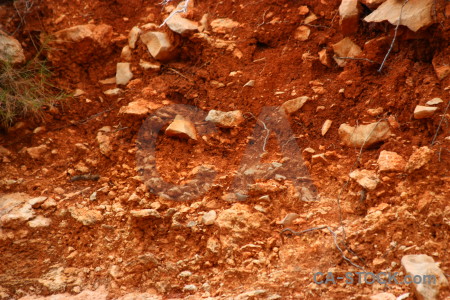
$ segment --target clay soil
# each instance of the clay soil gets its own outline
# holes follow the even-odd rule
[[[408,285],[354,284],[317,284],[312,281],[314,272],[342,274],[364,270],[377,273],[381,271],[402,272],[400,259],[406,254],[427,254],[436,260],[445,274],[450,275],[450,205],[450,163],[449,114],[444,115],[445,106],[450,100],[450,76],[439,81],[432,65],[432,58],[449,56],[449,3],[436,0],[436,24],[416,33],[400,26],[396,42],[383,70],[378,72],[379,64],[358,60],[348,60],[345,67],[339,67],[333,60],[332,45],[344,38],[339,27],[338,0],[309,1],[266,0],[254,1],[220,1],[198,0],[187,16],[198,22],[206,12],[210,19],[229,18],[240,24],[229,33],[211,36],[234,41],[241,54],[212,46],[204,41],[178,36],[179,55],[156,71],[140,69],[139,60],[154,61],[143,44],[139,42],[131,59],[133,79],[119,96],[107,96],[102,92],[117,86],[101,84],[99,80],[113,77],[131,27],[153,22],[160,25],[167,14],[158,1],[132,0],[111,0],[71,1],[41,0],[21,20],[10,2],[0,6],[2,28],[12,34],[23,43],[28,58],[33,55],[40,36],[81,24],[106,24],[113,27],[113,35],[105,48],[92,50],[89,42],[50,47],[44,55],[50,54],[54,85],[69,92],[80,89],[86,93],[46,108],[41,119],[25,118],[0,134],[0,144],[12,152],[0,164],[1,193],[23,193],[55,199],[56,206],[38,208],[39,214],[51,219],[50,227],[29,228],[25,223],[17,228],[0,228],[0,291],[4,299],[18,299],[27,295],[44,296],[66,292],[72,294],[103,288],[111,300],[129,293],[147,293],[169,299],[189,297],[195,299],[208,296],[221,298],[286,299],[364,299],[381,292],[389,292],[397,296],[410,292],[408,299],[415,299]],[[185,184],[194,168],[202,164],[213,165],[217,173],[212,187],[200,197],[187,201],[169,201],[150,192],[139,178],[136,160],[138,132],[147,116],[124,116],[119,109],[140,97],[158,105],[183,104],[194,106],[206,112],[212,109],[224,111],[241,110],[246,116],[245,122],[235,129],[218,129],[207,138],[192,142],[159,134],[156,144],[157,169],[166,182]],[[293,196],[290,190],[281,188],[268,191],[269,202],[253,195],[242,201],[225,201],[222,196],[230,192],[248,143],[261,139],[261,124],[250,115],[258,116],[264,107],[277,105],[300,96],[312,97],[301,110],[289,116],[290,128],[319,197],[319,201],[307,202]],[[348,174],[355,169],[377,170],[377,160],[382,150],[396,152],[407,160],[416,149],[426,145],[435,152],[431,161],[413,173],[389,172],[380,174],[380,183],[374,191],[364,191],[359,184],[349,179]],[[342,122],[353,126],[387,118],[391,121],[393,135],[385,142],[363,150],[342,145],[337,131]],[[377,62],[383,61],[396,27],[387,23],[369,24],[360,20],[358,32],[349,37],[363,49],[364,57]],[[202,224],[202,215],[212,209],[219,215],[230,209],[244,212],[242,221],[238,216],[229,227]],[[445,101],[433,117],[420,120],[413,119],[414,108],[437,96]],[[309,26],[311,33],[307,41],[295,40],[295,30],[305,21],[299,6],[306,6],[319,18]],[[71,216],[71,208],[101,212],[102,219],[85,226]],[[262,162],[281,161],[281,148],[275,135],[270,135]],[[97,135],[104,125],[112,128],[107,134],[113,150],[108,157],[100,152]],[[328,229],[316,230],[297,236],[279,233],[286,228],[299,231],[327,225],[336,233],[340,253]],[[134,219],[129,211],[150,208],[159,212],[160,219]],[[45,144],[50,150],[33,160],[24,149]],[[322,65],[316,54],[324,48],[331,59],[329,66]],[[300,216],[289,225],[277,224],[290,212]],[[99,174],[100,180],[71,180],[75,175]],[[326,119],[334,122],[324,137],[320,132]],[[302,150],[309,147],[326,159],[312,159],[312,154]],[[366,110],[382,107],[382,111],[376,116],[369,115]],[[50,284],[58,276],[64,283],[55,287]],[[239,295],[256,290],[264,290],[261,294]],[[243,87],[250,79],[256,81],[253,87]],[[186,289],[185,285],[196,285],[197,291]],[[192,272],[188,277],[179,276],[182,271]],[[371,39],[378,39],[376,43],[364,44]],[[179,218],[174,226],[173,213]],[[89,199],[97,191],[95,202]],[[134,193],[138,201],[129,201]]]

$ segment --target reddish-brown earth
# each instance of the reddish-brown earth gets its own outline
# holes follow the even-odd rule
[[[71,45],[49,44],[48,56],[54,73],[53,84],[68,91],[83,90],[86,94],[68,99],[45,111],[42,120],[25,119],[0,134],[0,144],[11,151],[0,164],[0,189],[3,194],[20,192],[55,199],[56,205],[35,208],[36,213],[52,220],[50,226],[31,228],[25,224],[0,228],[0,299],[18,299],[26,295],[42,295],[100,289],[112,300],[131,292],[147,293],[168,298],[199,298],[208,296],[232,299],[247,291],[265,290],[261,295],[239,296],[256,299],[319,299],[368,299],[370,295],[386,291],[398,296],[411,291],[408,285],[331,284],[318,285],[312,281],[314,272],[334,272],[338,274],[361,271],[344,260],[328,230],[311,231],[299,236],[279,236],[283,227],[298,231],[325,225],[338,234],[338,243],[351,262],[371,272],[402,272],[400,259],[406,254],[427,254],[436,260],[445,274],[450,275],[450,155],[449,112],[443,113],[450,98],[450,75],[441,80],[437,78],[432,61],[448,61],[450,33],[449,3],[441,0],[436,1],[436,24],[415,33],[401,26],[393,49],[382,71],[377,73],[379,64],[350,59],[343,69],[333,61],[332,45],[344,38],[339,28],[338,0],[292,1],[272,0],[250,1],[197,1],[187,14],[189,19],[199,21],[206,12],[210,19],[229,18],[240,24],[228,34],[211,33],[211,37],[234,41],[243,56],[238,59],[236,52],[215,48],[204,41],[178,36],[163,28],[179,42],[179,54],[176,59],[163,63],[160,71],[142,70],[139,60],[154,61],[140,40],[131,60],[133,79],[119,96],[105,96],[103,91],[117,86],[100,84],[99,80],[114,77],[122,48],[132,27],[152,22],[161,24],[166,14],[158,1],[122,0],[62,1],[34,0],[34,6],[21,24],[11,4],[0,6],[0,18],[4,30],[11,33],[20,25],[15,37],[22,42],[29,58],[40,36],[81,24],[108,24],[114,31],[103,49],[88,40]],[[277,106],[300,95],[312,97],[302,109],[289,117],[290,128],[300,149],[311,148],[318,154],[325,153],[326,160],[313,160],[310,153],[303,152],[304,163],[320,196],[320,201],[306,202],[294,196],[290,189],[276,188],[268,193],[270,201],[259,200],[259,194],[239,203],[223,201],[222,196],[230,191],[245,150],[256,127],[262,126],[250,115],[258,116],[264,106]],[[224,111],[241,110],[247,118],[238,128],[218,129],[205,140],[192,142],[159,134],[156,149],[157,170],[166,181],[181,184],[192,178],[190,171],[202,164],[213,165],[217,173],[213,186],[205,195],[189,201],[169,201],[149,192],[136,172],[136,154],[138,133],[145,117],[119,115],[119,108],[141,97],[161,106],[175,103],[195,106],[206,112],[212,109]],[[412,172],[380,172],[381,183],[361,197],[362,187],[347,175],[355,169],[377,170],[377,160],[382,150],[397,152],[406,160],[422,145],[433,149],[433,156],[425,166]],[[342,146],[337,130],[342,123],[353,125],[374,122],[389,117],[393,134],[386,142],[364,150]],[[396,27],[387,23],[369,24],[360,20],[358,32],[349,37],[363,49],[363,57],[381,62],[389,48]],[[294,33],[306,16],[299,14],[299,6],[306,6],[319,17],[310,25],[311,35],[307,41],[296,41]],[[431,119],[413,119],[414,108],[436,97],[444,101]],[[100,152],[97,135],[103,126],[110,126],[111,153],[108,157]],[[280,147],[274,134],[269,140],[263,162],[282,161]],[[101,215],[93,224],[83,225],[72,216],[75,208],[81,215],[94,211]],[[137,219],[131,217],[130,210],[156,209],[162,218]],[[34,160],[28,155],[26,148],[47,144],[48,150]],[[202,225],[202,214],[215,210],[219,218],[214,225]],[[71,181],[72,175],[99,174],[99,181]],[[276,224],[290,212],[300,216],[290,226]],[[325,48],[332,61],[329,67],[319,62],[317,53]],[[218,226],[227,213],[236,214],[230,226]],[[334,122],[325,137],[321,133],[322,123],[328,119]],[[383,107],[380,115],[370,116],[366,110]],[[185,290],[187,284],[196,285],[197,291]],[[250,80],[255,80],[254,87],[242,87]],[[433,138],[442,119],[441,126],[433,145]],[[178,276],[184,271],[192,272],[188,277]],[[96,201],[88,200],[96,190]],[[213,81],[223,83],[225,87],[217,87]],[[364,46],[371,38],[379,40]],[[44,127],[37,133],[32,133],[36,127]],[[442,297],[450,297],[447,289]]]

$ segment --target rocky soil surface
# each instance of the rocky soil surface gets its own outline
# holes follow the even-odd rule
[[[376,299],[450,299],[450,174],[450,45],[450,3],[443,0],[362,0],[310,0],[210,1],[102,0],[21,0],[0,2],[0,54],[12,56],[18,63],[34,55],[39,47],[53,69],[52,84],[73,94],[70,98],[45,109],[41,118],[24,118],[0,133],[0,299]],[[328,281],[326,275],[343,276],[347,272],[398,272],[398,276],[432,274],[438,279],[435,285],[370,283],[369,278],[360,283],[346,284],[344,280]]]

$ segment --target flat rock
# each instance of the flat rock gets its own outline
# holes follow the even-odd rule
[[[123,90],[119,88],[115,88],[113,89],[109,89],[103,92],[105,95],[110,96],[114,96],[119,95],[122,91]]]
[[[126,62],[121,62],[123,63],[117,63],[116,72],[116,84],[119,85],[126,85],[133,77],[133,75],[130,68],[130,63]]]
[[[325,136],[326,132],[327,133],[330,128],[332,124],[332,120],[327,119],[324,123],[322,127],[321,132],[322,136]]]
[[[34,159],[39,159],[50,149],[45,145],[41,145],[36,147],[27,148],[26,151],[29,156]]]
[[[351,126],[347,124],[341,124],[338,131],[340,137],[343,144],[349,147],[354,147],[361,148],[359,147],[367,148],[373,145],[386,140],[391,134],[389,123],[385,121],[373,123],[366,125],[362,125],[355,127]]]
[[[45,227],[46,227],[50,226],[51,222],[51,220],[50,218],[46,218],[42,216],[37,216],[37,217],[28,222],[28,226],[32,228]]]
[[[162,107],[162,104],[155,103],[149,100],[143,99],[141,98],[131,102],[127,105],[120,108],[119,113],[122,114],[130,115],[143,116],[148,114],[148,113],[158,109],[158,108]]]
[[[152,218],[161,218],[161,217],[158,211],[154,209],[143,209],[139,210],[131,210],[130,213],[132,217],[137,218],[145,218],[143,219]]]
[[[300,215],[296,213],[288,213],[282,220],[277,222],[277,224],[287,226],[291,225],[295,219],[297,219]]]
[[[154,63],[148,62],[146,61],[141,59],[139,63],[139,66],[145,70],[160,70],[161,66],[162,65],[158,63]]]
[[[281,106],[281,108],[284,109],[285,113],[289,115],[301,109],[306,102],[310,99],[308,96],[303,96],[284,102]]]
[[[244,118],[242,112],[239,110],[224,112],[216,110],[211,110],[206,117],[205,120],[206,121],[212,122],[216,124],[220,127],[226,128],[230,128],[239,126],[243,121],[244,123]]]
[[[68,210],[72,217],[79,222],[86,226],[92,225],[97,223],[103,220],[103,216],[101,212],[97,210],[95,210],[84,208],[69,207]]]
[[[167,128],[165,132],[166,135],[171,136],[187,139],[190,139],[197,140],[197,133],[194,125],[191,121],[184,119],[181,115],[177,115],[174,120]]]
[[[113,31],[111,25],[102,24],[98,25],[90,24],[86,24],[82,25],[79,25],[64,29],[55,33],[56,43],[63,43],[67,42],[74,43],[79,43],[85,39],[89,39],[94,41],[100,45],[100,46],[105,47],[110,44],[111,38]]]
[[[358,28],[360,10],[359,9],[359,4],[357,0],[342,0],[339,7],[340,23],[341,30],[344,35],[349,35],[357,32]]]
[[[433,99],[426,102],[426,105],[430,105],[431,106],[440,104],[444,102],[441,98],[433,98]]]
[[[156,60],[167,60],[173,57],[173,46],[167,34],[162,32],[151,31],[141,35],[140,37],[142,42],[146,45],[149,52]]]
[[[0,30],[0,61],[9,61],[14,64],[21,63],[25,63],[25,57],[23,49],[19,41]]]
[[[417,299],[424,300],[435,300],[440,299],[439,297],[440,291],[449,286],[449,283],[445,275],[433,258],[427,255],[420,254],[418,255],[407,255],[402,257],[401,263],[406,273],[412,277],[411,279],[414,279],[416,275],[421,278],[421,283],[417,284],[413,280],[412,287]],[[436,279],[434,284],[424,282],[425,276],[432,276]]]
[[[438,108],[439,107],[430,107],[417,105],[415,108],[414,113],[414,117],[415,119],[419,119],[430,118],[435,112]]]
[[[428,164],[432,157],[434,153],[431,149],[426,146],[425,146],[416,150],[410,157],[405,167],[405,171],[409,173],[411,173],[415,170],[419,169]]]
[[[362,51],[362,49],[352,41],[351,40],[350,38],[346,37],[337,43],[332,45],[334,53],[336,54],[334,58],[334,59],[338,65],[338,66],[343,67],[347,64],[347,60],[345,59],[340,59],[336,57],[351,57],[349,58],[357,57]]]
[[[222,33],[222,34],[231,32],[234,29],[239,26],[239,23],[228,18],[220,18],[212,21],[210,25],[212,29],[212,31],[218,33]]]
[[[411,30],[415,32],[424,27],[426,27],[434,23],[432,15],[432,9],[434,0],[410,0],[403,6],[404,1],[392,0],[388,0],[383,3],[374,11],[363,20],[367,22],[381,22],[386,21],[396,26],[399,20],[400,13],[401,11],[401,19],[400,25],[406,26]]]
[[[199,26],[197,22],[184,18],[178,14],[175,14],[166,22],[167,26],[173,31],[181,35],[184,35],[192,33],[198,31]]]
[[[35,213],[29,201],[32,197],[24,193],[14,193],[8,194],[0,195],[0,227],[16,227],[31,219],[35,218]]]
[[[406,165],[406,161],[400,155],[395,152],[387,151],[383,150],[380,154],[377,163],[378,163],[379,171],[396,171],[400,172],[404,171]]]
[[[375,190],[380,181],[375,171],[369,170],[355,170],[348,175],[353,179],[366,190]]]

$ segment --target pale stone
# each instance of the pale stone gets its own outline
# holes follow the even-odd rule
[[[444,102],[441,98],[433,98],[433,99],[426,102],[426,105],[431,105],[429,106],[437,105]]]
[[[339,7],[340,23],[342,33],[345,35],[356,33],[358,29],[359,17],[359,4],[357,0],[342,0]]]
[[[355,170],[348,175],[353,179],[365,189],[368,190],[375,190],[380,181],[376,174],[376,172],[371,170]]]
[[[210,110],[205,120],[205,121],[209,121],[214,123],[218,125],[220,127],[226,128],[230,128],[239,126],[243,121],[244,123],[244,118],[242,112],[239,110],[224,112],[216,110]]]
[[[318,52],[319,60],[322,64],[330,68],[331,64],[330,58],[327,52],[327,49],[322,49],[322,50]]]
[[[143,209],[139,210],[131,210],[130,213],[134,218],[161,218],[161,217],[158,211],[154,209]]]
[[[370,116],[378,116],[382,114],[384,110],[383,107],[377,107],[379,108],[368,109],[367,112]]]
[[[396,26],[398,23],[400,14],[401,12],[400,25],[406,26],[411,30],[415,32],[424,27],[426,27],[434,23],[432,11],[434,0],[408,0],[404,6],[404,1],[392,0],[387,0],[363,20],[367,22],[380,22],[387,21]]]
[[[366,125],[362,125],[355,127],[353,127],[347,124],[341,124],[338,131],[340,137],[343,144],[349,147],[354,147],[361,148],[359,147],[367,148],[375,144],[386,140],[390,137],[391,133],[389,123],[385,121],[373,123]]]
[[[415,283],[413,280],[412,288],[418,300],[435,300],[440,299],[439,295],[441,290],[442,290],[450,285],[445,275],[433,258],[427,255],[420,254],[418,255],[407,255],[402,257],[401,263],[407,275],[410,275],[412,280],[417,276],[421,278],[421,283]],[[425,276],[431,276],[435,278],[435,283],[424,282]]]
[[[296,213],[288,213],[282,220],[277,222],[277,224],[281,225],[285,225],[286,226],[291,225],[293,221],[299,217],[300,215]]]
[[[373,9],[377,8],[377,7],[386,1],[387,0],[362,0],[361,2],[363,3],[370,8]]]
[[[302,25],[296,29],[294,33],[294,37],[295,39],[300,41],[304,41],[308,40],[311,31],[309,27],[307,26]]]
[[[135,49],[137,40],[138,40],[139,36],[141,33],[142,32],[140,28],[136,26],[134,26],[130,31],[128,37],[128,45],[130,49]]]
[[[50,226],[51,222],[51,219],[43,217],[44,216],[38,216],[32,220],[28,222],[28,226],[32,228],[42,227],[46,227]]]
[[[406,161],[400,155],[395,152],[394,152],[383,150],[380,154],[377,163],[378,163],[379,171],[396,171],[400,172],[403,171],[406,165]]]
[[[350,40],[351,39],[347,37],[337,43],[332,45],[333,49],[337,57],[333,57],[335,58],[334,59],[339,66],[342,67],[346,65],[347,61],[346,59],[342,59],[336,58],[339,57],[348,57],[353,58],[358,56],[362,51],[360,47]]]
[[[40,159],[44,153],[45,154],[48,150],[49,151],[48,147],[45,145],[41,145],[36,147],[27,148],[26,151],[29,156],[34,159]]]
[[[112,148],[109,136],[103,132],[101,131],[99,131],[96,138],[99,145],[99,147],[100,151],[103,155],[108,156],[111,154],[112,150]]]
[[[168,19],[166,23],[169,28],[173,31],[179,34],[183,35],[191,33],[198,31],[198,23],[182,17],[178,14],[174,14],[170,19]]]
[[[141,98],[137,100],[132,102],[131,102],[126,106],[122,106],[119,111],[120,114],[136,115],[139,116],[145,115],[152,111],[156,110],[162,106],[161,104],[155,103],[149,100],[143,99]]]
[[[167,128],[165,132],[165,135],[178,137],[186,139],[192,139],[197,140],[197,135],[195,127],[193,123],[179,115],[177,115],[174,120]]]
[[[284,102],[281,106],[281,107],[288,115],[293,113],[296,112],[301,109],[306,102],[310,99],[308,96],[303,96]]]
[[[130,63],[117,63],[116,78],[116,84],[121,85],[126,85],[133,77],[133,75],[130,69]]]
[[[157,63],[152,63],[145,61],[141,59],[139,64],[140,66],[141,67],[146,70],[152,69],[153,70],[160,70],[161,66],[161,64]]]
[[[90,210],[86,208],[83,208],[69,207],[68,210],[73,218],[84,225],[89,226],[87,225],[92,225],[99,222],[103,220],[103,216],[100,211],[94,210]]]
[[[410,157],[406,165],[405,170],[406,172],[410,173],[425,166],[431,159],[434,153],[431,149],[426,146],[425,146],[416,150]]]
[[[121,93],[123,91],[119,88],[113,88],[115,89],[110,89],[103,92],[106,95],[111,96],[115,96]]]
[[[80,89],[76,89],[74,92],[73,97],[78,97],[86,93],[84,91]]]
[[[129,61],[133,58],[132,57],[131,51],[128,45],[124,46],[121,52],[121,58],[127,61]]]
[[[415,108],[414,113],[414,117],[415,119],[419,119],[430,118],[435,112],[438,108],[439,107],[430,107],[417,105]]]
[[[160,60],[166,60],[172,58],[172,53],[173,47],[171,42],[167,34],[162,32],[148,32],[140,36],[142,42],[146,45],[149,52],[155,59]]]
[[[324,123],[322,127],[321,132],[322,136],[325,136],[326,132],[327,133],[330,128],[332,124],[332,120],[327,119]]]
[[[206,225],[212,225],[214,224],[217,217],[217,213],[213,210],[210,211],[206,213],[202,216],[202,223]]]
[[[111,36],[113,31],[111,25],[102,24],[98,25],[90,24],[83,25],[79,25],[72,27],[64,29],[55,33],[56,42],[59,43],[69,42],[76,43],[80,42],[85,39],[90,39],[98,43],[100,46],[105,47],[110,44],[110,39],[107,37]]]
[[[115,84],[116,82],[116,80],[115,76],[113,77],[101,80],[99,80],[99,83],[106,85],[109,84]]]
[[[216,19],[211,22],[212,31],[218,33],[228,33],[232,31],[235,28],[239,26],[239,23],[228,18],[219,18],[221,19]]]
[[[0,30],[0,61],[8,61],[14,64],[21,63],[25,63],[25,57],[23,49],[19,41]]]

